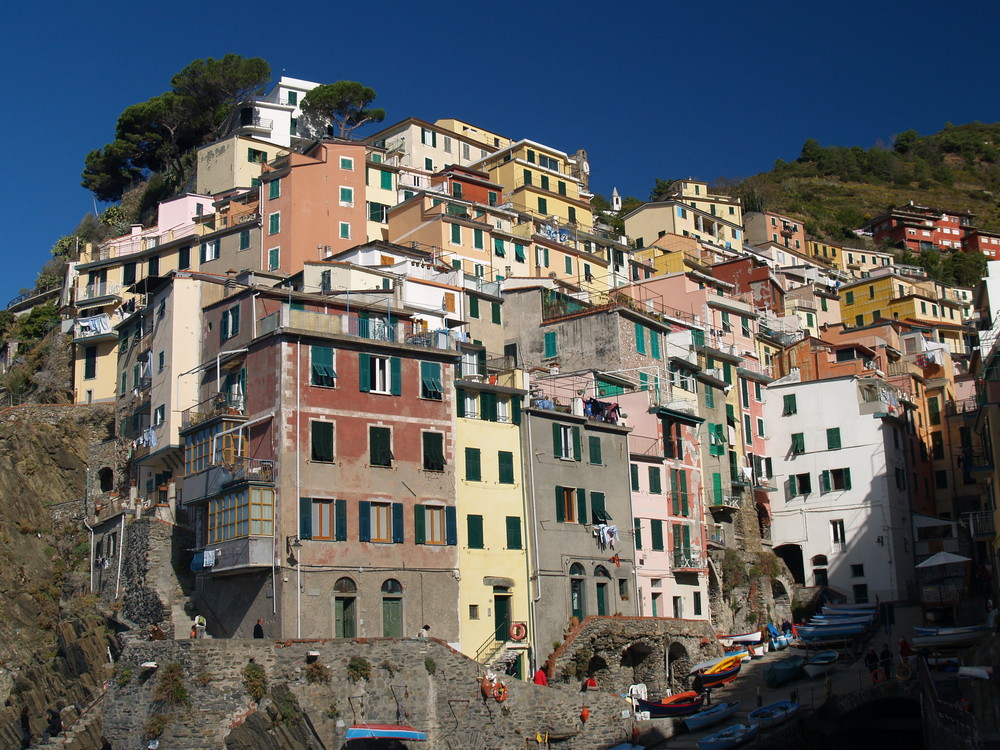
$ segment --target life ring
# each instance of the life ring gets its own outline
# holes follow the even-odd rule
[[[879,668],[872,672],[872,678],[873,684],[879,684],[883,683],[886,679],[886,675],[883,669]]]
[[[508,691],[507,687],[504,683],[500,682],[494,686],[492,693],[495,700],[499,703],[504,702],[508,696]]]
[[[901,664],[896,670],[896,679],[901,682],[908,681],[912,676],[912,671],[910,667],[906,664]]]
[[[516,622],[509,627],[509,636],[512,641],[520,641],[524,640],[527,634],[527,630],[524,623]]]

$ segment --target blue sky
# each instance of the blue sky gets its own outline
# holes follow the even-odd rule
[[[491,5],[461,2],[357,4],[189,3],[108,2],[83,4],[39,0],[5,10],[1,73],[6,99],[2,128],[9,182],[0,250],[10,269],[0,279],[0,306],[32,284],[53,243],[93,208],[92,196],[79,185],[84,156],[112,139],[117,116],[127,106],[168,90],[170,77],[194,59],[234,53],[267,59],[273,72],[314,81],[358,80],[374,88],[390,124],[411,115],[429,120],[454,116],[516,138],[529,138],[571,153],[583,147],[590,156],[593,191],[647,197],[655,178],[745,176],[769,169],[776,158],[795,159],[807,137],[826,145],[871,146],[909,128],[930,134],[948,122],[1000,121],[995,38],[1000,12],[994,3],[868,2],[675,3],[513,2]]]

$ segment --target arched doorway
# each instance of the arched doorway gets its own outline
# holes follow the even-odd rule
[[[99,486],[101,492],[110,492],[113,488],[114,475],[112,469],[108,467],[104,467],[98,471]]]
[[[611,576],[607,569],[601,565],[597,565],[594,571],[594,577],[598,580],[596,581],[597,615],[606,615],[610,614],[609,609]]]
[[[352,578],[342,577],[335,582],[334,589],[334,623],[335,627],[334,637],[341,638],[353,638],[357,636],[356,597],[358,588]]]
[[[403,587],[397,579],[386,579],[381,587],[382,601],[382,620],[384,637],[401,638],[403,633],[403,620],[402,603]]]
[[[804,566],[801,546],[796,544],[786,544],[774,548],[774,552],[784,561],[789,570],[792,575],[794,582],[805,586]]]
[[[682,643],[674,642],[670,644],[668,651],[668,678],[672,688],[679,687],[683,681],[687,679],[687,668],[690,662],[689,656],[687,650]]]
[[[647,691],[652,695],[662,695],[663,682],[662,678],[663,670],[662,650],[660,658],[655,657],[656,651],[651,644],[644,642],[638,642],[631,645],[623,651],[620,664],[624,679],[633,684],[644,683],[647,687]]]
[[[827,570],[828,561],[826,555],[816,555],[811,560],[813,580],[815,586],[828,586],[828,577]]]
[[[570,578],[570,594],[571,616],[582,622],[585,610],[585,568],[579,563],[575,563],[571,565],[569,572]]]

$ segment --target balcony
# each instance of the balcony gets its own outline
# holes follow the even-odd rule
[[[672,551],[672,561],[674,570],[700,570],[707,567],[707,563],[700,550],[694,549],[683,549]]]
[[[207,420],[222,416],[245,416],[245,399],[242,395],[225,392],[219,392],[204,402],[182,412],[181,428],[186,429]]]
[[[977,511],[964,514],[967,521],[970,533],[974,539],[989,539],[995,536],[994,515],[992,511]]]
[[[236,132],[264,134],[270,134],[273,128],[273,120],[254,115],[253,117],[241,117],[240,121],[236,129]]]
[[[76,299],[76,303],[97,304],[98,302],[115,301],[120,301],[122,292],[122,285],[110,283],[97,283],[88,285],[82,289],[77,290]]]
[[[270,459],[257,459],[242,457],[236,457],[231,464],[216,463],[205,470],[185,477],[183,491],[183,501],[186,506],[216,495],[239,484],[254,484],[274,486],[274,462]]]
[[[947,416],[952,416],[975,415],[979,410],[979,404],[977,399],[975,397],[957,401],[945,403],[945,411]]]
[[[56,284],[41,290],[31,290],[20,295],[11,300],[7,305],[7,310],[14,310],[20,307],[29,308],[34,306],[44,298],[56,296],[61,288],[61,284]]]
[[[706,503],[711,510],[730,510],[742,508],[744,503],[742,494],[723,494],[717,497],[713,493],[706,495]]]
[[[217,574],[229,572],[237,572],[250,568],[270,568],[274,555],[272,537],[244,537],[213,544],[201,550],[196,551],[190,567],[195,573],[210,574]],[[210,560],[211,564],[205,564]]]
[[[74,324],[74,338],[77,341],[88,340],[95,340],[105,338],[114,339],[117,335],[113,329],[110,318],[106,313],[100,315],[84,318],[77,318]]]

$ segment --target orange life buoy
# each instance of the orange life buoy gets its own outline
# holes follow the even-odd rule
[[[508,691],[507,687],[504,683],[500,682],[493,687],[493,696],[497,702],[502,703],[508,698]]]
[[[880,684],[886,680],[886,676],[885,671],[880,668],[872,672],[872,680],[874,684]]]
[[[509,629],[509,636],[512,641],[523,641],[527,634],[527,630],[525,624],[520,622],[514,622]]]

